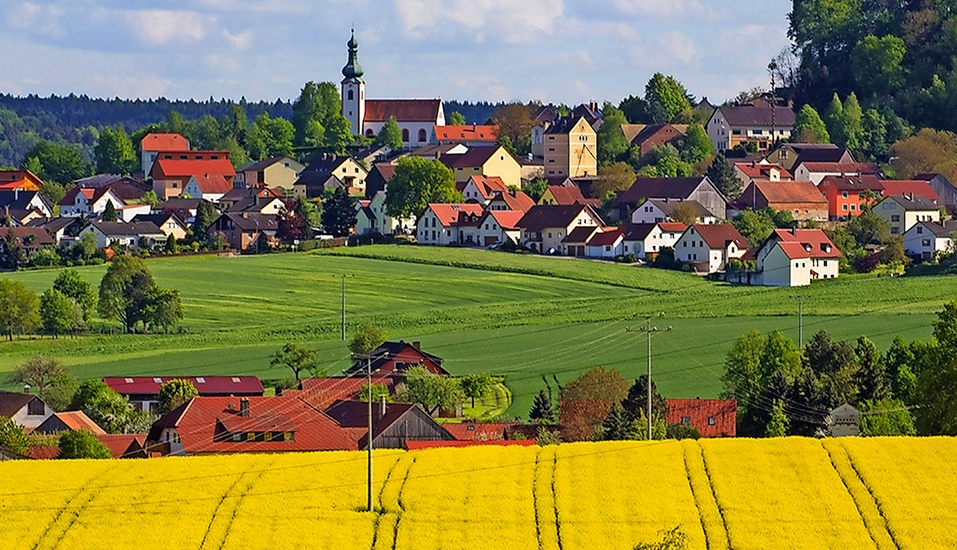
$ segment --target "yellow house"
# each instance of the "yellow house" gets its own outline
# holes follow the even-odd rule
[[[278,156],[247,164],[237,170],[236,182],[246,187],[266,187],[272,189],[282,189],[288,193],[292,192],[294,184],[305,166],[291,158],[283,156]]]
[[[583,116],[576,119],[568,118],[558,119],[544,131],[543,139],[544,143],[544,169],[546,177],[562,176],[573,177],[593,176],[597,175],[597,134]]]
[[[457,183],[467,182],[472,176],[489,177],[499,177],[507,185],[520,186],[522,169],[518,161],[503,147],[499,145],[479,146],[470,147],[464,154],[447,154],[440,156],[439,160],[453,171]]]

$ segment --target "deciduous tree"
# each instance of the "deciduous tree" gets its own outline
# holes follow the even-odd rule
[[[411,216],[419,217],[424,213],[429,203],[458,203],[464,200],[461,193],[456,190],[454,173],[438,160],[429,160],[416,156],[399,159],[394,177],[390,180],[385,204],[388,215],[395,218],[403,218]]]
[[[198,396],[199,393],[191,381],[184,379],[174,379],[163,383],[160,387],[158,398],[158,414],[163,415],[190,401],[194,397]]]
[[[387,147],[393,150],[400,150],[403,146],[401,130],[394,116],[390,116],[383,125],[378,134],[375,141],[376,144]]]
[[[59,450],[58,459],[106,459],[113,458],[109,450],[104,443],[100,442],[91,432],[84,430],[69,430],[61,433],[59,440]]]
[[[0,280],[0,329],[12,342],[14,334],[20,335],[33,330],[40,324],[39,307],[39,297],[21,282],[5,278]]]
[[[26,452],[29,441],[25,433],[23,428],[10,419],[4,416],[0,416],[0,448],[14,452],[22,455]]]
[[[370,323],[366,323],[357,330],[349,344],[350,351],[354,354],[366,354],[376,349],[386,341],[387,335],[386,331],[382,327]]]
[[[83,310],[73,301],[55,288],[46,290],[40,297],[40,314],[44,330],[55,337],[60,335],[77,331],[84,327]]]
[[[11,378],[13,382],[19,385],[29,385],[32,392],[36,394],[55,410],[60,411],[65,410],[72,398],[77,386],[76,380],[69,369],[57,360],[36,355],[14,368]]]
[[[101,131],[94,150],[94,162],[97,173],[104,174],[127,174],[133,171],[138,165],[132,141],[121,125],[114,128],[106,127]]]
[[[494,381],[488,373],[477,373],[464,376],[460,380],[460,384],[465,397],[471,398],[471,406],[475,409],[475,399],[480,399],[488,395],[492,390],[494,386]]]
[[[466,120],[464,116],[458,111],[454,111],[449,114],[448,124],[454,126],[460,126],[466,124]]]
[[[664,123],[676,121],[682,113],[690,115],[692,98],[682,84],[673,77],[664,75],[660,73],[655,73],[646,85],[644,99],[647,105],[651,120],[655,123]]]
[[[249,131],[247,138],[247,147],[252,158],[259,160],[275,156],[287,156],[292,154],[293,140],[295,131],[292,123],[282,118],[270,118],[267,113],[262,113],[256,119]]]
[[[457,380],[436,375],[424,367],[420,366],[413,366],[406,371],[401,390],[397,390],[397,400],[420,404],[428,414],[433,414],[439,410],[454,410],[463,396],[461,385]]]
[[[319,364],[317,351],[309,349],[292,342],[285,344],[282,349],[273,354],[270,363],[272,367],[281,366],[286,367],[292,370],[296,378],[297,382],[301,381],[301,377],[304,372],[314,377],[320,377],[325,375],[325,371]]]
[[[53,289],[57,290],[72,300],[82,308],[84,322],[89,321],[97,305],[97,295],[91,284],[83,280],[78,270],[74,269],[66,269],[59,273],[53,283]]]
[[[795,121],[792,132],[796,137],[796,142],[811,143],[830,143],[831,138],[825,123],[816,110],[809,104],[804,104],[795,116]]]
[[[563,432],[563,441],[584,441],[594,437],[614,404],[619,403],[628,396],[628,384],[617,371],[603,367],[595,367],[563,385],[560,390],[560,422]]]
[[[349,235],[351,228],[355,226],[356,220],[355,200],[349,196],[345,188],[339,187],[333,191],[331,195],[323,201],[322,222],[325,232],[337,237],[343,237]],[[390,180],[390,193],[393,184]]]

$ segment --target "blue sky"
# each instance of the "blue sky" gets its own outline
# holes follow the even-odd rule
[[[293,99],[307,80],[339,82],[351,26],[355,26],[369,98],[434,98],[470,100],[538,100],[549,102],[618,101],[630,94],[640,95],[649,77],[657,71],[676,76],[693,94],[719,103],[752,86],[768,86],[767,64],[787,43],[788,0],[171,0],[165,2],[80,0],[0,0],[0,40],[4,52],[0,68],[0,92],[17,94],[84,93],[96,97],[131,97]]]

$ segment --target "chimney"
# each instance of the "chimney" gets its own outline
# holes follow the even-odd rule
[[[386,415],[387,411],[387,404],[385,395],[381,395],[380,398],[379,414],[378,419],[382,419]]]
[[[19,192],[19,187],[18,187],[14,189],[14,197],[15,201],[18,200]]]
[[[797,227],[793,226],[791,228],[791,234],[794,236],[796,236],[796,228]]]
[[[244,418],[249,418],[249,400],[246,398],[242,398],[240,401],[240,416]]]
[[[412,345],[415,349],[420,350],[420,342],[418,341],[414,341],[413,340]]]

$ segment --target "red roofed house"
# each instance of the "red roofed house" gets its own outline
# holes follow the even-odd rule
[[[538,205],[529,210],[517,224],[522,230],[521,244],[534,251],[547,254],[576,255],[579,250],[572,251],[564,241],[576,228],[601,227],[605,225],[602,219],[591,206],[577,203],[570,205]]]
[[[466,202],[472,202],[481,204],[485,207],[495,194],[509,191],[508,187],[500,177],[494,176],[489,176],[473,175],[465,182],[457,183],[456,187],[463,195]]]
[[[160,153],[155,161],[149,174],[153,181],[153,189],[160,200],[164,200],[181,195],[192,178],[200,176],[205,177],[222,176],[232,188],[235,171],[229,160],[229,151],[178,151]]]
[[[219,201],[224,195],[232,189],[232,182],[227,180],[226,176],[222,174],[193,174],[183,189],[183,193],[189,196],[203,199],[215,203]]]
[[[728,400],[712,399],[665,399],[668,409],[667,424],[683,424],[690,425],[696,428],[703,438],[736,437],[737,401],[733,399]]]
[[[149,448],[161,448],[164,455],[190,455],[213,454],[326,451],[337,450],[356,450],[356,444],[337,423],[324,413],[297,396],[276,396],[272,397],[196,397],[157,420],[150,429],[147,439]]]
[[[141,141],[141,168],[144,174],[150,174],[153,165],[160,153],[179,151],[189,151],[190,147],[188,140],[179,134],[169,133],[152,133],[146,135]]]
[[[481,246],[490,246],[497,243],[504,243],[510,241],[517,245],[521,239],[521,228],[517,225],[526,212],[513,210],[486,210],[474,229],[475,235],[474,242]]]
[[[282,395],[300,397],[318,409],[324,410],[337,401],[359,399],[365,399],[359,395],[366,383],[366,378],[358,375],[351,377],[316,378],[305,378],[300,381],[300,389],[284,390]],[[395,380],[391,378],[379,378],[376,383],[385,383],[390,393],[394,393]]]
[[[0,169],[0,190],[5,190],[12,191],[16,190],[27,191],[40,191],[43,186],[43,181],[28,170]]]
[[[624,254],[624,245],[625,233],[623,229],[616,227],[609,227],[592,235],[586,244],[586,256],[592,258],[613,259]]]
[[[59,202],[61,217],[92,217],[101,214],[105,211],[107,203],[112,203],[118,213],[125,206],[125,202],[108,187],[81,187],[77,186],[69,190]]]
[[[828,200],[829,206],[829,215],[832,220],[840,220],[859,215],[864,204],[875,204],[880,197],[895,196],[921,196],[933,201],[939,201],[939,197],[926,181],[916,180],[880,180],[876,175],[865,175],[850,177],[828,176],[823,179],[818,187]]]
[[[47,434],[57,434],[66,431],[86,430],[95,435],[103,435],[107,433],[82,411],[69,411],[63,412],[55,413],[46,420],[34,430],[36,433]]]
[[[405,449],[409,441],[451,441],[456,438],[417,405],[408,403],[383,403],[373,404],[372,411],[373,417],[372,444],[374,448]],[[363,450],[368,448],[368,438],[369,407],[367,402],[357,401],[338,401],[323,412],[332,418],[354,443],[353,449]]]
[[[110,453],[113,458],[146,458],[150,455],[146,448],[146,434],[98,434],[97,439],[107,447]]]
[[[759,246],[755,255],[757,266],[756,272],[751,278],[752,282],[766,286],[806,286],[816,279],[830,279],[837,278],[839,274],[839,262],[842,254],[821,229],[776,229],[766,241]]]
[[[419,244],[441,245],[458,244],[479,244],[475,239],[475,230],[484,212],[481,204],[441,204],[431,203],[416,223],[416,237]]]
[[[344,78],[341,82],[342,115],[350,122],[350,132],[368,137],[375,137],[389,118],[394,116],[400,129],[403,145],[409,147],[427,144],[435,133],[436,126],[445,126],[445,118],[443,106],[441,99],[366,100],[365,83],[363,79],[364,72],[358,61],[358,43],[353,34],[347,44],[348,52],[348,60],[342,71]]]
[[[422,351],[419,342],[407,343],[403,341],[398,342],[386,342],[368,354],[377,357],[369,363],[357,360],[346,372],[347,376],[364,375],[371,366],[374,383],[377,379],[391,379],[396,382],[402,379],[406,370],[411,366],[420,365],[435,374],[448,377],[449,373],[442,366],[443,358]]]
[[[453,171],[457,183],[465,183],[473,176],[499,177],[506,186],[512,185],[518,187],[521,183],[521,164],[501,145],[473,146],[463,153],[457,154],[448,153],[440,156],[439,160]]]
[[[436,126],[434,130],[434,137],[433,142],[441,144],[460,143],[470,146],[495,144],[498,140],[499,128],[497,125],[459,125]]]
[[[757,211],[769,207],[779,211],[787,211],[791,213],[794,220],[803,221],[809,220],[824,221],[829,220],[829,203],[822,191],[809,181],[773,181],[754,179],[747,186],[739,198],[738,202]]]
[[[528,195],[522,191],[510,189],[501,193],[494,193],[486,206],[486,210],[497,211],[517,211],[526,212],[535,206],[535,201]]]
[[[625,138],[632,146],[636,147],[640,160],[645,160],[650,153],[657,147],[666,143],[671,143],[685,135],[688,127],[686,124],[622,124],[621,129]]]
[[[675,259],[692,265],[693,271],[698,274],[710,274],[724,271],[728,261],[733,258],[740,258],[747,252],[748,246],[746,239],[731,224],[714,224],[708,225],[696,224],[688,227],[675,244]]]
[[[162,377],[107,377],[103,378],[104,383],[113,390],[127,398],[136,410],[154,411],[158,406],[158,398],[161,385],[171,380],[181,379],[190,381],[197,390],[199,395],[207,397],[220,396],[263,396],[264,389],[258,377],[252,376],[204,376],[195,377],[183,376],[164,376]]]
[[[596,199],[586,199],[583,195],[578,187],[574,185],[549,185],[537,203],[539,205],[562,205],[587,204],[595,208],[599,208],[599,201]]]

